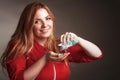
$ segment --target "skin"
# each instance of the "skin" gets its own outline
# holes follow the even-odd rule
[[[43,46],[44,46],[44,42],[45,43],[47,39],[53,31],[53,22],[47,11],[44,9],[39,9],[36,13],[34,20],[34,26],[33,30],[35,38],[35,41],[36,39],[39,43],[40,44]],[[69,54],[69,52],[67,55],[67,53],[62,56],[63,57],[58,57],[58,54],[53,52],[54,51],[50,51],[49,53],[48,51],[48,58],[52,60],[55,60],[60,61],[65,59]]]
[[[38,9],[35,15],[34,20],[33,30],[35,38],[35,39],[40,45],[44,46],[45,43],[47,39],[53,31],[53,22],[50,16],[46,10],[43,8],[39,8],[41,9]],[[47,53],[41,58],[26,70],[24,72],[24,80],[35,80],[35,79],[40,72],[47,62],[47,60],[60,61],[62,61],[68,57],[70,53],[68,52],[69,53],[64,53],[63,56],[59,56],[58,53],[52,52],[54,51],[50,51]],[[73,33],[69,32],[64,33],[66,34],[61,35],[60,39],[62,43],[63,44],[64,44],[72,40],[73,39],[78,39],[78,43],[76,44],[78,44],[85,50],[87,55],[90,55],[88,56],[96,58],[102,55],[101,52],[101,50],[94,44],[93,43],[82,38]]]
[[[39,9],[38,9],[35,15],[34,20],[33,31],[35,38],[35,39],[40,45],[44,46],[45,43],[47,39],[50,35],[52,33],[53,27],[53,22],[47,11],[43,8]],[[45,55],[36,62],[26,70],[24,72],[24,80],[34,80],[42,69],[46,63],[48,59],[51,60],[57,61],[61,61],[65,59],[69,54],[69,52],[64,54],[62,57],[59,57],[58,54],[53,52],[54,51],[49,51],[49,52],[45,54],[47,55]]]
[[[78,40],[78,44],[85,50],[87,55],[94,58],[100,57],[102,54],[102,53],[98,46],[91,42],[80,37],[75,34],[70,32],[66,32],[65,34],[61,35],[61,42],[64,44],[70,42],[68,41],[72,41],[72,39],[77,39]]]
[[[45,42],[52,32],[53,28],[53,22],[47,11],[44,9],[40,9],[38,10],[37,11],[34,19],[34,23],[33,32],[35,37],[35,41],[36,39],[40,44],[44,46],[44,42]]]

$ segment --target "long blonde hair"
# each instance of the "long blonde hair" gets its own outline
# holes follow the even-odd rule
[[[20,18],[19,22],[15,31],[11,38],[11,39],[8,44],[2,56],[1,57],[1,63],[3,67],[6,67],[6,62],[14,59],[19,56],[23,55],[23,54],[27,55],[31,48],[32,48],[34,40],[33,29],[34,17],[36,12],[39,8],[43,8],[47,10],[53,21],[53,31],[47,41],[45,46],[50,50],[57,52],[59,52],[59,47],[58,49],[57,45],[53,32],[54,34],[55,22],[55,18],[51,11],[50,10],[46,5],[39,2],[34,2],[26,6],[21,15]]]

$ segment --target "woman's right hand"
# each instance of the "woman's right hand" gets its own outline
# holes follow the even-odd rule
[[[58,61],[62,61],[66,59],[70,53],[69,52],[65,53],[56,53],[52,51],[48,51],[50,52],[47,52],[46,57],[47,55],[47,60]]]

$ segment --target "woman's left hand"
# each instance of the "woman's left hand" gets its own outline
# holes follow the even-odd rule
[[[74,40],[78,41],[78,36],[75,34],[71,32],[66,32],[66,33],[61,35],[60,39],[61,43],[65,44],[70,42]]]
[[[79,39],[79,38],[76,34],[69,32],[64,33],[66,34],[61,35],[60,39],[61,43],[57,45],[61,47],[61,51],[62,50],[68,49],[67,48],[72,46],[78,43]]]

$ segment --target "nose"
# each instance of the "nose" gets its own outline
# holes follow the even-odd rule
[[[48,27],[47,26],[47,22],[46,21],[42,21],[42,28]]]

